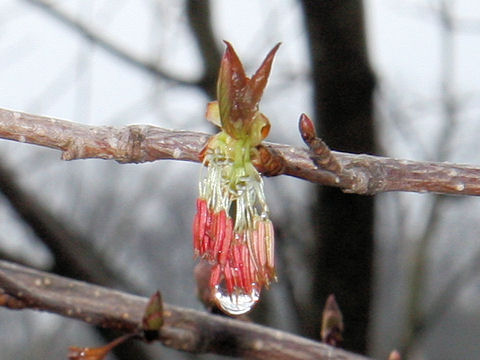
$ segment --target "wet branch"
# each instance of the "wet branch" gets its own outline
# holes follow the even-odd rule
[[[0,138],[48,147],[62,151],[62,159],[69,160],[93,158],[115,160],[121,163],[139,163],[165,159],[199,162],[198,155],[210,135],[190,131],[170,130],[148,125],[131,125],[122,127],[102,126],[93,126],[13,111],[0,109]],[[432,192],[448,194],[480,195],[480,166],[463,165],[450,163],[425,162],[404,160],[366,155],[360,155],[331,151],[330,155],[335,157],[343,170],[339,173],[318,167],[312,159],[316,155],[307,149],[272,143],[264,143],[266,147],[274,150],[275,154],[283,159],[285,166],[281,173],[324,185],[339,187],[346,192],[361,194],[373,194],[389,191]]]
[[[367,360],[367,358],[300,337],[265,327],[166,304],[164,304],[164,324],[160,332],[160,339],[164,345],[178,350],[195,353],[205,353],[210,352],[224,355],[254,359],[292,359]],[[148,299],[42,272],[0,260],[0,305],[16,310],[29,309],[52,312],[63,316],[80,320],[91,324],[120,330],[129,333],[139,329]]]

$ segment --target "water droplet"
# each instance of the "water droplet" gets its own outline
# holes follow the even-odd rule
[[[254,285],[252,292],[249,294],[245,293],[242,289],[236,288],[233,293],[229,295],[225,288],[218,284],[215,288],[215,298],[220,309],[226,313],[230,315],[238,316],[246,313],[250,311],[254,306],[258,302],[260,293],[258,289]]]

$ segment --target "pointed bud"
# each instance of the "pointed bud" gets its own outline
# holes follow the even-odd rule
[[[270,73],[274,57],[281,44],[282,43],[278,43],[268,54],[263,62],[258,69],[249,82],[248,86],[251,94],[251,101],[253,105],[258,105],[262,96],[268,80]]]
[[[299,121],[299,130],[302,138],[306,144],[310,144],[313,139],[317,136],[315,128],[313,123],[311,119],[305,114],[301,114]]]
[[[258,105],[265,89],[271,69],[274,56],[280,44],[277,44],[269,53],[254,75],[251,79],[246,76],[243,66],[235,51],[230,43],[225,41],[227,48],[221,62],[220,71],[217,86],[218,107],[222,128],[227,134],[235,139],[239,139],[247,137],[251,137],[251,131],[252,123],[259,121],[264,123],[265,119],[258,117]],[[262,125],[259,130],[266,135],[269,129],[264,130]],[[258,139],[255,145],[259,143]]]
[[[344,331],[343,317],[333,294],[330,294],[327,300],[323,311],[322,320],[321,338],[323,342],[328,344],[332,346],[336,346],[343,340],[342,335],[343,329]]]
[[[316,131],[312,121],[306,114],[301,114],[299,122],[299,128],[302,138],[309,148],[312,155],[312,159],[316,165],[324,169],[332,172],[336,174],[341,174],[343,171],[343,167],[335,155],[324,141],[317,137]]]
[[[158,332],[162,326],[164,321],[163,314],[163,304],[161,295],[159,291],[156,291],[150,298],[148,303],[142,320],[143,330],[147,332],[153,331]]]
[[[219,107],[219,111],[223,130],[224,130],[231,136],[235,138],[239,138],[239,133],[242,129],[243,125],[242,119],[251,116],[251,110],[244,106],[242,96],[245,90],[248,81],[242,64],[231,44],[225,41],[227,48],[221,62],[220,71],[217,86],[217,95]]]

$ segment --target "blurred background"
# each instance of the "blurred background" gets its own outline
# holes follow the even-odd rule
[[[96,125],[151,124],[168,128],[215,132],[204,118],[205,104],[215,97],[214,90],[224,39],[233,43],[249,74],[253,73],[268,52],[278,41],[282,42],[261,107],[273,125],[268,141],[303,146],[297,130],[297,119],[303,111],[315,119],[321,137],[335,150],[421,160],[480,164],[480,149],[476,136],[480,130],[480,5],[475,0],[342,0],[324,1],[292,0],[251,1],[217,0],[57,0],[1,0],[0,5],[0,107]],[[318,340],[322,308],[329,293],[334,293],[345,318],[344,348],[385,359],[393,348],[399,349],[406,359],[444,359],[477,358],[480,353],[480,245],[480,204],[477,198],[424,194],[390,193],[372,197],[352,195],[284,176],[265,180],[266,192],[277,233],[276,256],[279,281],[263,294],[263,300],[251,315],[256,322]],[[166,302],[200,310],[193,274],[191,234],[200,164],[166,161],[128,166],[102,160],[60,161],[60,152],[2,140],[0,146],[0,258],[142,295],[149,295],[159,288]],[[70,319],[30,311],[16,312],[0,309],[0,344],[3,359],[64,359],[69,345],[90,346],[101,345],[112,335]],[[122,347],[108,359],[216,359],[220,356],[183,354],[157,344],[149,346],[130,344]],[[85,266],[92,261],[98,266]]]

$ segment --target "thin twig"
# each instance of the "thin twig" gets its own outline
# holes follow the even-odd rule
[[[92,158],[116,160],[121,163],[139,163],[164,159],[180,160],[199,162],[199,154],[209,137],[208,134],[186,131],[170,130],[148,125],[131,125],[123,127],[101,126],[93,126],[8,110],[0,109],[0,138],[8,139],[52,148],[62,151],[62,159],[68,160]],[[345,192],[361,194],[373,194],[389,191],[432,192],[448,194],[480,195],[480,166],[463,165],[450,163],[426,162],[395,159],[368,155],[360,155],[331,151],[345,170],[340,176],[316,166],[310,157],[311,153],[306,149],[279,144],[265,143],[283,158],[285,165],[283,174],[300,178],[320,184],[342,188]]]
[[[109,53],[131,65],[154,76],[180,85],[191,86],[195,86],[199,85],[199,81],[192,81],[175,77],[166,72],[153,62],[138,56],[132,53],[127,49],[114,42],[75,18],[66,12],[52,5],[51,2],[43,0],[23,0],[44,10],[48,14],[70,28],[76,30],[79,34]]]
[[[165,304],[164,309],[164,323],[160,332],[160,339],[164,345],[178,350],[196,353],[214,353],[251,359],[294,359],[367,360],[367,358],[300,337],[266,327]],[[139,331],[148,299],[42,272],[6,262],[0,261],[0,304],[17,310],[27,308],[56,313],[66,317],[75,318],[93,325],[117,329],[126,332]]]
[[[221,52],[217,45],[212,26],[213,22],[211,19],[210,2],[207,0],[197,1],[199,0],[187,0],[186,7],[188,18],[188,22],[201,54],[204,65],[204,70],[202,78],[199,82],[200,87],[203,88],[208,95],[212,99],[216,97],[216,85],[221,56]]]

